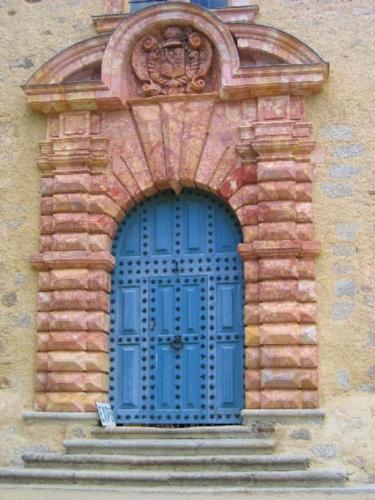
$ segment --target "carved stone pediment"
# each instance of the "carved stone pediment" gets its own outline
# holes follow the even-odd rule
[[[147,96],[165,95],[188,94],[200,93],[204,91],[206,86],[206,78],[211,66],[213,51],[210,43],[204,35],[187,27],[169,26],[160,31],[143,37],[136,43],[132,55],[132,67],[137,77],[142,83],[142,93]]]

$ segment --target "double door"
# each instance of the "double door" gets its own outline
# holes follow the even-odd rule
[[[243,404],[243,332],[242,309],[242,268],[236,249],[240,234],[234,220],[219,202],[207,195],[203,197],[191,191],[178,196],[172,194],[162,195],[149,200],[126,220],[117,240],[115,256],[117,260],[112,292],[111,383],[110,400],[115,410],[117,423],[178,424],[226,424],[238,422]]]

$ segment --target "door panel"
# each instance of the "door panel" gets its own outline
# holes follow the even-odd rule
[[[237,253],[237,245],[241,240],[241,232],[235,218],[222,203],[208,194],[185,189],[179,197],[169,192],[163,192],[141,203],[122,223],[114,244],[116,267],[113,279],[111,297],[110,376],[110,401],[115,410],[117,423],[180,424],[227,424],[239,422],[244,402],[244,384],[242,264]]]

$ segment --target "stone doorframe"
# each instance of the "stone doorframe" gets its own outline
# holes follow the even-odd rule
[[[132,206],[158,190],[191,186],[210,191],[227,202],[235,211],[243,229],[243,241],[238,250],[244,262],[245,284],[246,408],[316,408],[318,404],[316,309],[313,262],[320,248],[314,237],[312,214],[312,185],[313,177],[311,125],[305,121],[305,97],[322,89],[329,67],[311,49],[288,34],[254,23],[255,8],[237,8],[229,17],[227,8],[212,13],[193,5],[166,3],[129,16],[101,17],[96,26],[103,34],[75,45],[57,55],[36,72],[24,88],[30,105],[47,116],[47,140],[41,143],[38,164],[42,171],[41,229],[40,251],[32,257],[32,264],[39,272],[35,409],[47,411],[94,411],[96,401],[107,400],[109,352],[108,344],[110,276],[115,264],[110,248],[119,223]],[[171,66],[162,65],[174,55],[181,80],[173,80]],[[239,22],[247,14],[249,23]]]

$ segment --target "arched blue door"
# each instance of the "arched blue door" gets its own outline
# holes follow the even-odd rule
[[[185,190],[178,196],[169,191],[163,192],[141,203],[123,220],[114,244],[116,264],[112,285],[111,308],[111,344],[110,401],[115,411],[117,424],[136,423],[159,424],[219,424],[240,422],[240,410],[244,407],[243,368],[243,300],[242,265],[235,247],[241,240],[241,230],[234,216],[222,202],[208,194],[192,190]]]

